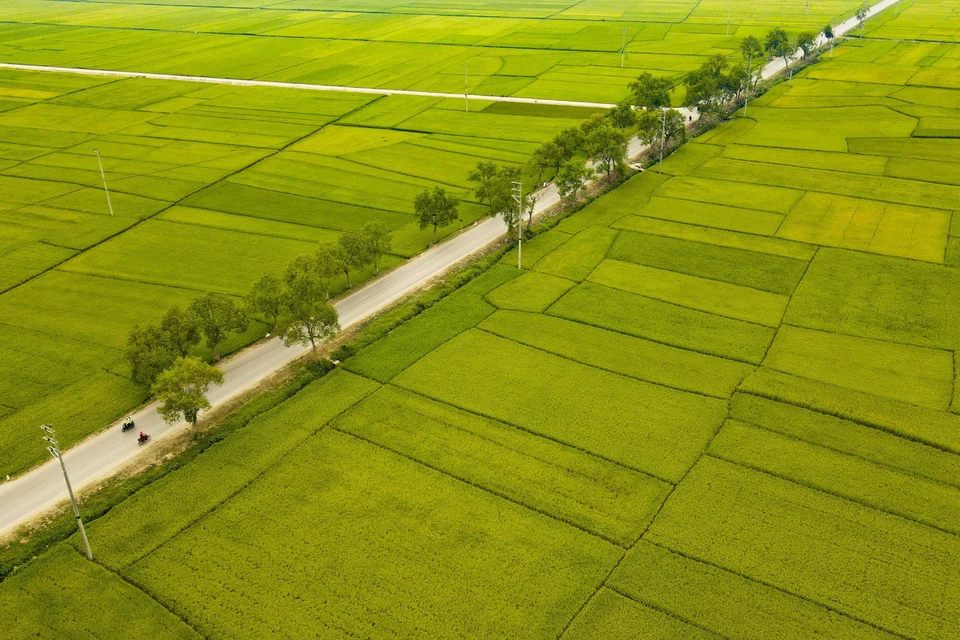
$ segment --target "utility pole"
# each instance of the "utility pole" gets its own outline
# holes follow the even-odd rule
[[[661,143],[660,155],[659,160],[658,173],[662,173],[662,164],[664,151],[666,132],[666,118],[667,112],[666,108],[661,108],[661,122],[662,126]]]
[[[750,81],[748,79],[744,88],[745,103],[744,108],[744,117],[748,116],[747,115],[747,111],[749,100]]]
[[[729,2],[728,4],[727,19],[726,34],[726,38],[729,38],[730,32],[731,10]]]
[[[110,196],[105,178],[105,176],[99,151],[95,148],[94,150],[97,157],[102,179],[107,201],[110,215],[112,216],[114,215],[110,198]]]
[[[522,222],[524,210],[524,200],[522,190],[522,183],[519,181],[512,181],[513,191],[513,200],[517,203],[518,213],[517,229],[518,237],[518,269],[522,269]]]
[[[625,38],[628,31],[628,27],[622,27],[621,30],[622,36],[621,59],[621,64],[620,69],[624,68],[625,58]]]
[[[54,429],[47,425],[41,425],[41,429],[48,435],[43,436],[43,440],[49,443],[48,450],[53,457],[58,460],[63,474],[77,524],[85,547],[87,559],[92,561],[93,557],[82,520],[62,456],[56,437]]]
[[[465,107],[465,111],[469,112],[468,86],[468,70],[469,66],[468,62],[463,64],[464,74],[464,87]]]

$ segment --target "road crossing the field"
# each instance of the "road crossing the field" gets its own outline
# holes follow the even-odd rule
[[[502,239],[508,233],[502,218],[489,218],[478,222],[452,238],[416,256],[395,269],[335,302],[343,329],[358,325],[410,293],[424,286],[453,267]],[[119,423],[64,452],[63,457],[75,489],[88,488],[132,462],[142,450],[136,443],[136,433],[141,430],[150,434],[154,441],[186,428],[186,423],[168,425],[158,416],[156,403],[151,403],[132,414],[138,427],[130,433],[121,433]],[[0,486],[0,538],[64,501],[67,494],[59,466],[52,460]],[[310,347],[287,347],[276,337],[249,347],[220,364],[225,376],[224,384],[209,392],[209,400],[214,407],[221,406],[262,383],[285,366],[305,355]],[[275,86],[313,90],[463,98],[464,94],[455,94],[287,83],[55,67],[0,63],[0,68],[122,77],[135,77],[244,86]],[[600,103],[491,96],[469,96],[475,100],[480,100],[604,108],[614,106]],[[559,203],[560,198],[555,185],[551,184],[537,192],[535,215],[541,215]],[[769,78],[785,70],[784,60],[778,59],[766,65],[761,72],[762,78]],[[648,149],[639,139],[633,138],[628,145],[628,157],[634,158]],[[834,28],[835,36],[841,36],[860,25],[855,17]],[[895,4],[899,0],[884,0],[867,11],[868,18]],[[697,120],[697,113],[682,109],[688,123]],[[36,434],[40,446],[40,430]],[[795,59],[803,56],[798,50]]]

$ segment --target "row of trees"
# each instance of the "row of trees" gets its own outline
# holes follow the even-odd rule
[[[339,314],[329,302],[332,279],[344,274],[350,287],[350,271],[372,264],[378,274],[382,256],[390,250],[391,238],[382,222],[370,222],[359,232],[346,232],[334,243],[320,244],[314,252],[294,259],[280,275],[265,274],[253,286],[242,305],[223,293],[208,292],[195,299],[185,308],[174,306],[168,309],[157,323],[134,327],[129,334],[126,355],[134,381],[149,387],[162,404],[159,411],[167,421],[174,422],[182,418],[195,424],[200,411],[210,406],[205,396],[211,384],[222,384],[223,372],[192,353],[203,341],[215,363],[220,360],[220,349],[230,336],[243,333],[248,329],[251,316],[261,318],[271,326],[271,331],[280,334],[287,345],[310,344],[315,354],[319,343],[339,332]]]
[[[703,117],[718,114],[726,103],[737,100],[752,89],[760,79],[758,74],[763,65],[754,65],[754,61],[765,55],[771,58],[782,58],[787,69],[798,50],[802,50],[806,56],[813,52],[817,45],[817,35],[811,32],[804,32],[792,38],[783,28],[774,28],[761,40],[753,35],[743,38],[739,47],[743,60],[731,65],[725,56],[718,54],[710,57],[696,70],[688,74],[684,80],[686,91],[685,106],[697,108]],[[828,26],[827,37],[833,35]]]

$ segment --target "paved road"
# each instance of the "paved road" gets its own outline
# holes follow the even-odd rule
[[[247,87],[267,87],[330,92],[340,92],[389,96],[394,95],[462,99],[467,98],[471,100],[597,108],[603,109],[612,108],[617,105],[605,103],[588,102],[507,96],[421,91],[396,89],[314,84],[183,75],[154,73],[36,65],[9,63],[0,63],[0,69],[58,73],[107,77],[128,78],[143,78],[156,80],[189,82]]]
[[[503,221],[499,218],[482,220],[463,232],[408,261],[396,269],[336,302],[342,328],[349,328],[365,320],[470,256],[502,238],[507,231]],[[150,404],[133,415],[138,427],[134,432],[120,433],[119,423],[65,452],[64,459],[75,488],[86,487],[110,475],[132,460],[140,450],[136,442],[136,432],[143,429],[155,440],[184,428],[184,422],[167,426],[156,412],[157,404]],[[46,511],[66,499],[66,491],[59,468],[52,460],[23,475],[0,486],[0,537],[10,532],[13,528]],[[280,340],[273,338],[249,348],[222,363],[226,382],[210,391],[211,405],[218,406],[256,386],[283,367],[306,353],[309,347],[285,347]],[[556,188],[552,183],[539,192],[535,212],[541,214],[560,201]],[[264,83],[223,79],[195,79],[185,76],[161,76],[167,79],[259,86]],[[491,97],[491,99],[548,104],[607,106],[573,102]],[[783,70],[784,64],[781,58],[763,67],[762,78],[768,78]],[[628,156],[634,158],[647,148],[635,137],[628,147]],[[855,17],[836,27],[835,34],[840,35],[857,26]],[[322,88],[317,85],[299,85],[303,88],[323,90],[366,91],[355,88]],[[871,10],[870,15],[895,4],[897,0],[885,0]],[[0,64],[1,68],[37,68],[26,65]],[[392,92],[406,94],[448,96],[453,94],[435,94],[411,92]],[[697,113],[683,110],[684,115],[696,121]],[[73,71],[60,68],[42,67],[44,71]],[[83,73],[128,73],[78,70]],[[157,77],[156,74],[131,74],[135,76]],[[37,447],[42,445],[38,428]],[[392,91],[374,89],[370,92]]]

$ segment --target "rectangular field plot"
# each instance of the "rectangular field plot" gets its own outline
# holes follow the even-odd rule
[[[789,297],[728,283],[615,260],[605,260],[591,273],[589,280],[606,286],[718,315],[772,327],[778,327]]]
[[[738,637],[750,640],[765,640],[774,637],[790,640],[806,640],[812,637],[827,637],[872,640],[892,640],[895,636],[821,605],[752,579],[742,573],[729,571],[714,564],[700,561],[646,541],[640,541],[627,555],[607,583],[619,592],[655,607],[659,610],[726,637]]]
[[[484,637],[535,638],[557,635],[618,559],[621,552],[611,544],[348,435],[327,430],[306,443],[253,485],[124,573],[165,600],[206,635],[284,634],[351,634],[379,638],[416,635],[479,635]],[[260,513],[258,535],[250,536],[242,527],[252,509]],[[247,609],[253,598],[265,607],[238,618],[235,611]],[[277,572],[277,561],[290,570]],[[283,616],[265,615],[281,609]]]
[[[602,227],[590,227],[578,233],[538,261],[535,267],[537,271],[579,282],[587,278],[606,256],[618,233],[616,230]]]
[[[746,393],[736,393],[731,400],[730,417],[820,447],[869,461],[919,477],[960,488],[960,456],[945,450],[924,444],[914,438],[899,437],[890,429],[876,428],[831,415],[826,407],[823,412]]]
[[[853,456],[832,451],[729,419],[712,442],[709,451],[712,456],[765,472],[892,514],[954,534],[960,533],[960,489],[922,478]]]
[[[741,144],[825,151],[847,151],[847,137],[886,137],[901,138],[910,136],[916,125],[916,120],[887,108],[871,106],[855,107],[836,107],[828,109],[806,109],[790,108],[784,109],[756,107],[750,111],[749,117],[756,120],[756,125],[736,141]],[[844,162],[839,157],[833,169],[842,170]],[[816,67],[810,73],[814,76],[820,67]],[[883,69],[882,73],[889,73],[889,69]]]
[[[762,245],[758,246],[745,239],[740,243],[741,236],[710,232],[680,238],[641,233],[621,233],[609,251],[609,258],[711,279],[778,294],[791,294],[803,275],[809,258],[797,259],[802,253],[793,250],[797,245],[788,247],[774,239],[759,239]],[[782,247],[789,257],[773,253]],[[761,249],[768,249],[770,253],[764,253]],[[659,231],[658,226],[651,231]]]
[[[947,411],[953,391],[953,356],[952,352],[786,326],[782,326],[764,361],[764,365],[784,372],[934,409]]]
[[[648,204],[638,211],[637,215],[696,225],[762,235],[774,235],[783,220],[782,215],[761,211],[671,198],[653,197]]]
[[[833,249],[821,249],[793,297],[784,319],[786,323],[827,331],[936,348],[955,350],[960,348],[960,308],[952,302],[960,288],[960,272],[939,265]]]
[[[753,323],[727,318],[588,282],[574,288],[548,309],[549,314],[677,347],[746,363],[759,364],[775,333],[774,329]]]
[[[382,389],[346,413],[334,423],[335,427],[492,492],[625,546],[632,545],[652,518],[669,491],[670,485],[648,476],[493,420],[390,386]]]
[[[596,367],[650,382],[722,398],[728,398],[752,367],[748,365],[677,348],[584,324],[546,315],[508,311],[499,311],[479,324],[479,328],[508,339]]]
[[[804,407],[885,430],[894,434],[947,451],[960,454],[960,416],[942,411],[918,406],[844,387],[788,374],[763,367],[746,377],[739,390],[748,393]]]
[[[960,568],[960,538],[873,509],[758,472],[708,457],[702,459],[670,497],[648,533],[651,542],[755,579],[898,634],[933,638],[952,636],[960,609],[960,595],[952,578]]]
[[[473,329],[440,347],[394,379],[395,384],[473,412],[486,415],[599,456],[670,481],[678,480],[700,452],[726,411],[723,401],[638,381],[578,363]],[[620,408],[616,413],[609,412],[613,405]]]
[[[807,193],[801,201],[787,216],[776,235],[788,239],[803,242],[935,262],[943,262],[951,213],[943,210],[914,207],[819,193]]]

